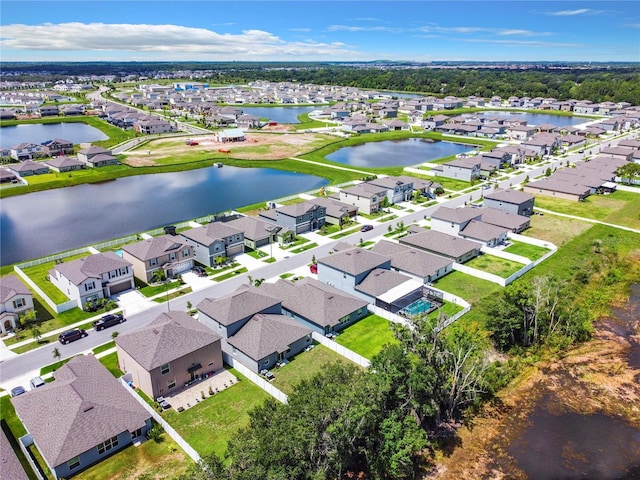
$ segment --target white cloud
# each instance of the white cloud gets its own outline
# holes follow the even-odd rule
[[[395,27],[377,26],[361,26],[339,25],[331,25],[327,27],[327,30],[332,31],[364,32],[379,32],[402,33],[408,31],[408,29]]]
[[[601,15],[609,13],[613,13],[611,11],[603,10],[596,10],[585,8],[581,8],[583,9],[568,10],[554,11],[550,12],[546,12],[547,15],[556,16],[570,16],[591,15],[589,16],[597,15]]]
[[[0,47],[5,50],[65,52],[100,51],[142,52],[153,54],[157,57],[186,59],[193,58],[236,58],[241,54],[243,58],[308,57],[319,57],[350,58],[359,54],[340,43],[322,43],[311,41],[289,42],[269,32],[258,30],[246,30],[236,34],[226,33],[222,34],[207,29],[168,25],[84,23],[63,23],[59,24],[25,25],[17,24],[3,26]]]
[[[587,45],[571,43],[551,42],[532,40],[515,40],[511,39],[505,40],[481,39],[463,39],[462,41],[473,43],[485,43],[501,45],[509,47],[533,47],[556,48],[582,48]]]

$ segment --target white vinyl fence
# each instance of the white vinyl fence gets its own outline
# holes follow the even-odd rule
[[[227,353],[223,352],[223,358],[224,362],[233,367],[255,384],[282,403],[287,404],[288,398],[286,394],[272,385],[265,379],[248,368],[244,365],[237,361]]]
[[[331,339],[325,337],[321,334],[314,331],[312,334],[312,339],[342,356],[352,361],[362,367],[368,368],[371,362],[366,358],[350,350],[339,344],[335,341]]]

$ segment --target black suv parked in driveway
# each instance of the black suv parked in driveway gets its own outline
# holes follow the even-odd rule
[[[75,329],[64,332],[59,335],[59,339],[60,343],[65,344],[78,340],[87,336],[86,330],[80,329]]]
[[[93,326],[96,331],[99,331],[105,328],[107,328],[126,321],[122,314],[108,314],[93,322]]]

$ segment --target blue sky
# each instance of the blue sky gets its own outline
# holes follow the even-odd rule
[[[159,0],[137,1],[59,1],[1,0],[0,5],[0,60],[5,61],[342,61],[395,60],[424,61],[453,60],[490,61],[640,61],[640,1],[493,1],[381,1],[371,0],[349,1],[241,1],[167,1]]]

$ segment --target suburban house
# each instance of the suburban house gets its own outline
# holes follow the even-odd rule
[[[26,474],[25,470],[17,456],[4,430],[0,431],[0,447],[2,467],[2,473],[4,477],[13,480],[29,480],[30,477]]]
[[[33,295],[26,285],[15,275],[7,275],[0,278],[0,331],[4,334],[15,329],[19,321],[19,317],[28,311],[34,309]]]
[[[484,195],[484,206],[519,215],[530,217],[533,213],[535,197],[531,194],[520,191],[510,189],[506,190],[498,189]]]
[[[458,179],[464,181],[470,181],[481,176],[481,158],[468,157],[466,158],[461,158],[445,163],[441,166],[442,170],[438,172],[439,175],[447,178]]]
[[[9,164],[7,167],[13,171],[17,174],[22,177],[26,176],[42,174],[49,173],[49,167],[44,163],[31,160],[25,160],[21,162]]]
[[[216,258],[227,258],[244,253],[244,235],[243,231],[225,222],[217,221],[203,226],[185,230],[179,234],[191,245],[195,248],[195,259],[200,263],[206,266],[214,266],[216,263]]]
[[[432,213],[431,220],[431,229],[435,231],[458,236],[463,229],[473,220],[478,220],[481,218],[481,214],[477,209],[471,208],[458,208],[440,207]]]
[[[85,169],[87,164],[77,159],[61,155],[50,159],[44,162],[50,169],[60,173],[84,169]]]
[[[358,207],[340,201],[330,197],[318,197],[313,199],[313,203],[325,208],[326,215],[325,219],[327,224],[341,225],[349,221],[350,218],[357,215]]]
[[[379,268],[375,268],[356,287],[356,291],[360,296],[376,306],[395,313],[400,312],[405,307],[409,305],[423,296],[423,282],[410,277],[396,271]]]
[[[18,175],[13,171],[7,168],[0,168],[0,183],[17,183],[19,182],[18,177]]]
[[[49,273],[49,280],[70,299],[77,302],[78,307],[83,308],[86,302],[110,297],[116,293],[135,288],[133,265],[111,251],[87,256],[82,258],[57,264]]]
[[[479,255],[481,247],[479,243],[433,230],[426,230],[419,227],[409,227],[408,231],[408,235],[399,239],[400,244],[452,259],[457,263],[463,263]]]
[[[305,201],[303,202],[284,206],[273,209],[260,212],[259,216],[266,220],[274,223],[282,228],[290,230],[296,234],[317,230],[325,224],[326,220],[326,208],[312,201]]]
[[[294,283],[280,278],[276,283],[263,283],[260,288],[273,297],[281,299],[283,313],[292,317],[306,326],[322,334],[338,331],[368,315],[367,306],[368,302],[344,292],[327,284],[309,277],[306,277]]]
[[[239,216],[235,219],[225,221],[226,225],[230,226],[243,232],[244,236],[244,243],[245,247],[255,250],[259,247],[268,245],[278,241],[278,235],[274,228],[273,224],[261,220],[255,217],[247,216]]]
[[[185,241],[183,237],[175,235],[163,235],[122,246],[122,258],[132,264],[135,277],[146,283],[150,283],[154,275],[159,270],[164,273],[165,278],[171,278],[189,271],[193,268],[193,260],[195,256],[195,249]]]
[[[183,311],[173,311],[160,314],[150,323],[135,330],[118,336],[115,340],[119,369],[131,375],[133,383],[152,399],[171,394],[182,388],[184,384],[194,380],[197,375],[214,372],[223,368],[221,337],[205,325]]]
[[[42,148],[41,149],[43,154],[51,157],[73,153],[73,149],[74,147],[73,142],[67,140],[61,139],[55,138],[57,139],[48,140],[42,143]]]
[[[530,227],[530,217],[525,216],[489,207],[477,208],[481,213],[481,220],[485,223],[502,227],[514,233],[520,233]]]
[[[411,200],[414,187],[412,178],[406,176],[402,177],[394,177],[380,177],[366,182],[369,184],[386,189],[386,195],[390,204],[394,204],[405,201]]]
[[[480,242],[489,247],[495,247],[504,243],[507,239],[509,229],[476,220],[472,220],[459,232],[459,236],[463,238]]]
[[[36,158],[42,156],[42,147],[41,145],[29,142],[26,142],[10,147],[10,155],[13,160],[19,161]]]
[[[578,201],[584,200],[586,198],[591,194],[591,188],[587,186],[583,185],[576,181],[574,182],[570,182],[559,180],[555,180],[551,177],[545,179],[527,183],[524,187],[525,192],[533,194],[537,194]]]
[[[387,192],[386,188],[368,183],[363,183],[344,189],[340,190],[339,196],[339,200],[344,203],[358,207],[358,210],[366,214],[372,214],[378,212],[382,206],[383,200],[386,196]]]
[[[416,278],[424,283],[431,283],[449,273],[453,270],[453,261],[450,259],[412,248],[387,240],[381,240],[374,245],[371,251],[391,258],[391,270],[399,272]]]
[[[313,343],[310,328],[302,325],[295,320],[283,314],[271,314],[259,313],[254,315],[233,335],[226,339],[229,346],[227,353],[232,357],[238,359],[241,363],[257,373],[265,369],[269,369],[297,354]]]
[[[19,440],[24,443],[32,439],[55,479],[69,478],[133,443],[142,440],[151,426],[151,416],[113,375],[92,355],[78,355],[54,372],[55,381],[11,399],[16,412],[29,434]]]
[[[116,165],[118,162],[117,158],[113,156],[111,151],[97,146],[91,146],[91,147],[78,151],[77,155],[79,160],[83,161],[88,167],[100,167],[110,165]]]

